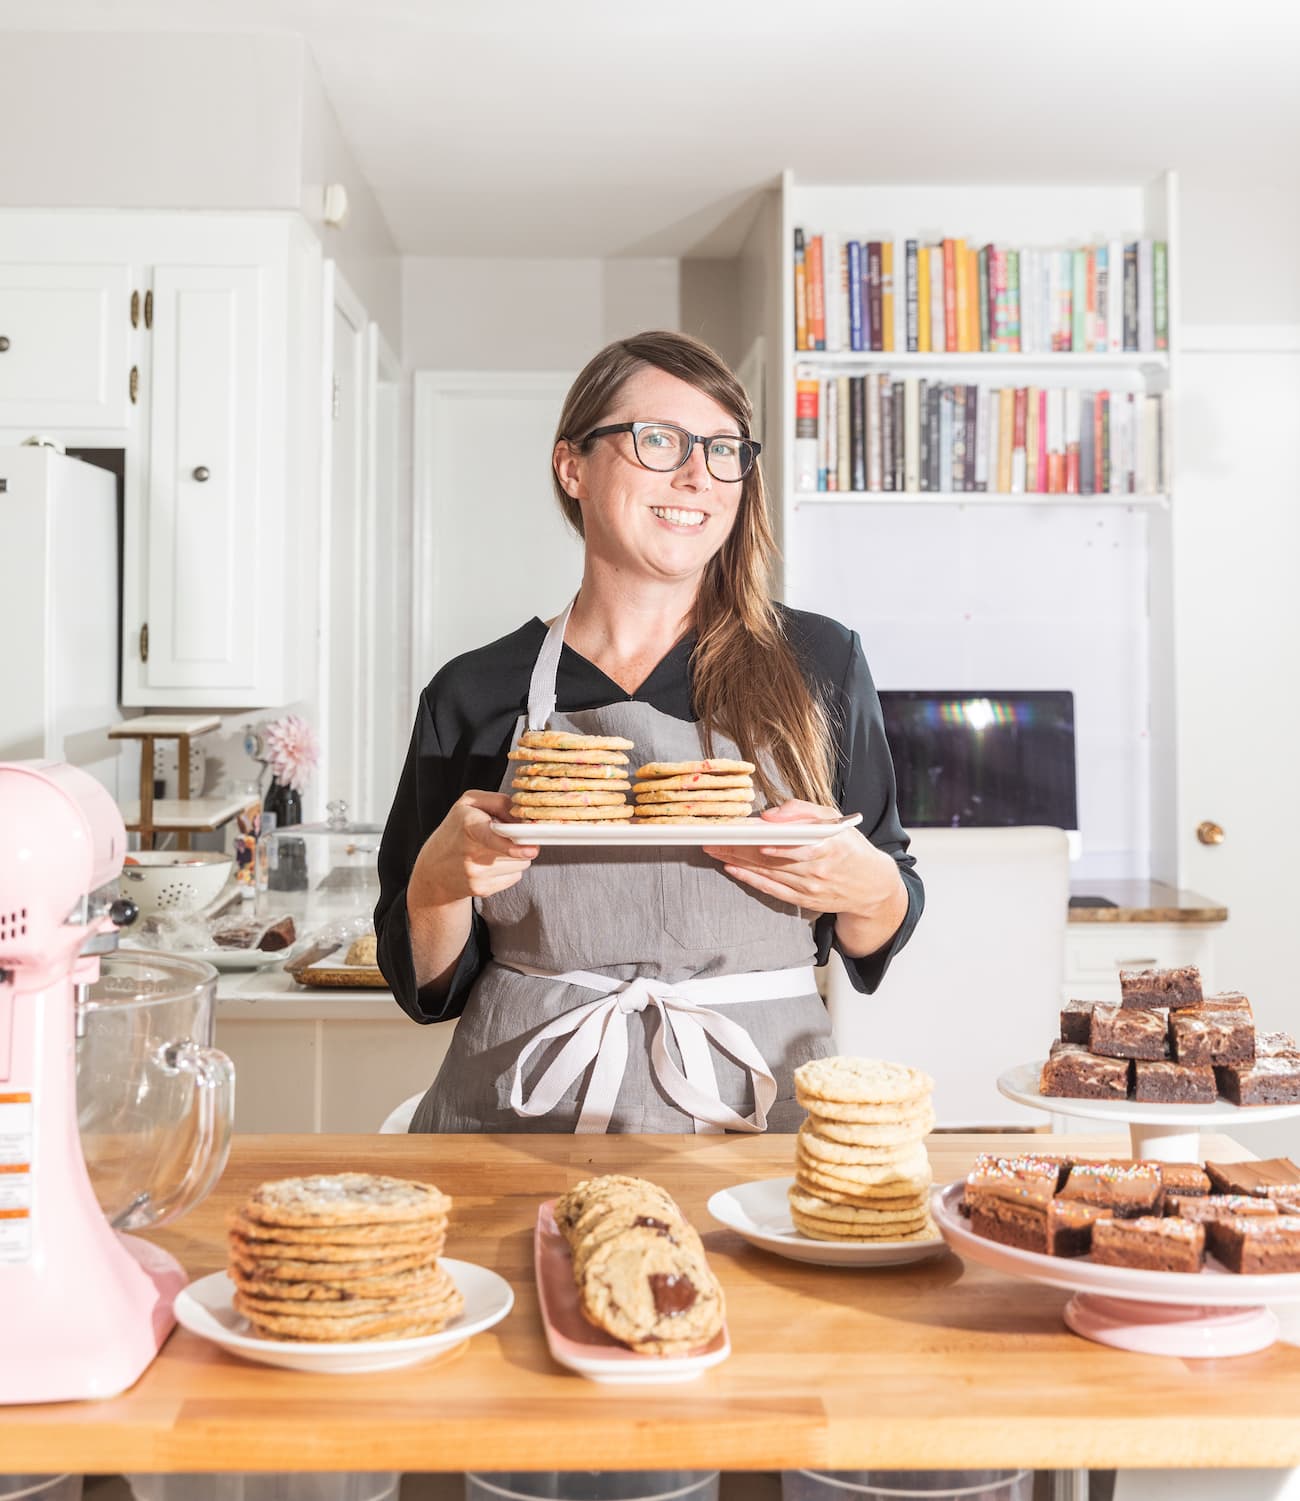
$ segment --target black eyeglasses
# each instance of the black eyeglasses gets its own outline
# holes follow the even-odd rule
[[[578,444],[584,448],[594,438],[628,432],[633,435],[635,456],[643,467],[660,472],[676,471],[687,463],[696,443],[703,446],[707,470],[714,479],[726,482],[739,482],[750,472],[761,449],[761,443],[733,435],[704,436],[692,434],[679,426],[669,423],[628,422],[599,427],[589,432]]]

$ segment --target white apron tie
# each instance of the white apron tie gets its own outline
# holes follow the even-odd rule
[[[675,984],[643,977],[617,982],[596,972],[574,971],[555,973],[515,962],[504,966],[527,975],[548,978],[602,993],[601,998],[558,1016],[530,1041],[516,1060],[510,1092],[510,1107],[519,1115],[536,1118],[548,1114],[594,1059],[594,1067],[581,1107],[576,1133],[605,1133],[612,1118],[628,1056],[627,1014],[652,1007],[660,1013],[651,1048],[651,1063],[657,1080],[674,1104],[694,1119],[697,1133],[736,1131],[755,1133],[765,1131],[767,1112],[776,1097],[776,1080],[746,1030],[711,1009],[744,1001],[777,1000],[809,994],[817,989],[811,966],[693,980]],[[722,1101],[709,1049],[709,1039],[747,1068],[755,1102],[754,1116],[744,1118]],[[523,1071],[530,1057],[548,1041],[569,1038],[524,1100]],[[668,1051],[666,1038],[671,1033],[677,1043],[685,1070],[680,1069]]]

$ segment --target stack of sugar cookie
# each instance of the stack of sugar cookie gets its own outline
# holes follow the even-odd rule
[[[809,1113],[796,1138],[796,1182],[788,1192],[793,1222],[799,1233],[820,1240],[921,1240],[938,1236],[927,1209],[932,1172],[923,1140],[936,1123],[931,1103],[932,1079],[920,1070],[892,1062],[840,1056],[810,1061],[795,1071],[796,1097]]]
[[[444,1245],[451,1200],[431,1184],[360,1173],[344,1173],[264,1182],[228,1220],[228,1274],[235,1285],[234,1307],[251,1321],[253,1335],[267,1339],[324,1342],[408,1338],[436,1333],[463,1308],[463,1298],[438,1260]]]
[[[514,764],[511,811],[515,818],[537,822],[592,822],[631,819],[633,811],[626,799],[629,758],[626,752],[634,748],[632,740],[611,736],[590,736],[559,731],[524,731],[507,755]]]
[[[707,1261],[700,1237],[665,1190],[650,1181],[620,1173],[584,1180],[552,1206],[557,1226],[569,1245],[583,1317],[641,1354],[682,1355],[708,1344],[721,1328],[724,1316],[723,1292]]]
[[[636,771],[634,822],[689,823],[733,822],[745,819],[752,811],[754,792],[752,778],[754,764],[739,760],[712,759],[693,761],[647,763]]]

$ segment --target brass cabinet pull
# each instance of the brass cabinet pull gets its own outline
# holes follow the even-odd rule
[[[1218,845],[1223,843],[1226,837],[1223,828],[1215,822],[1207,820],[1198,824],[1196,831],[1196,838],[1204,845]]]
[[[207,481],[210,477],[210,470],[205,466],[200,465],[192,471],[192,476],[195,481],[202,483]]]
[[[132,404],[137,404],[139,392],[139,373],[138,366],[132,365],[129,376],[129,396]]]
[[[147,663],[149,655],[149,628],[146,621],[141,627],[139,634],[139,652],[141,663]]]
[[[10,347],[10,341],[8,337],[0,335],[0,353],[8,351]]]
[[[131,294],[130,303],[130,320],[132,328],[138,328],[139,324],[140,310],[140,295],[138,290],[133,290]]]
[[[151,329],[153,321],[153,294],[151,289],[146,291],[144,299],[144,323],[146,329]]]

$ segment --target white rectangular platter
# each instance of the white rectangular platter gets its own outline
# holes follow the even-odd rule
[[[587,824],[559,822],[492,822],[493,832],[519,843],[540,847],[583,846],[699,847],[704,846],[798,846],[819,843],[859,824],[863,816],[858,812],[836,820],[802,823],[779,823],[755,817],[727,824],[671,824],[662,828],[650,823],[633,824],[628,821]]]

